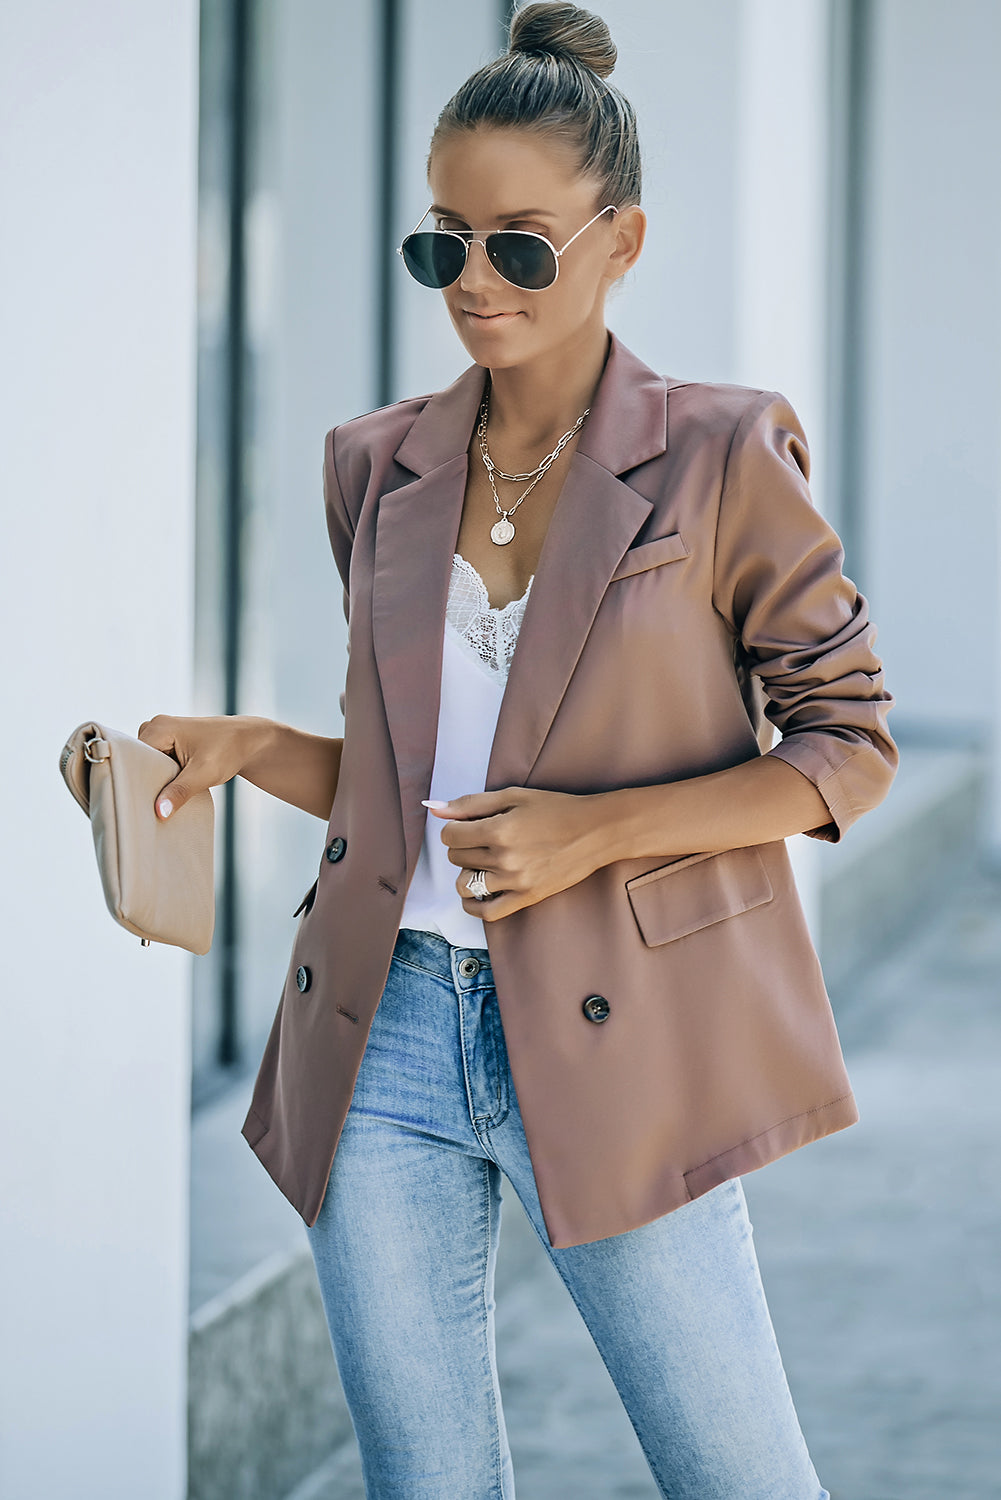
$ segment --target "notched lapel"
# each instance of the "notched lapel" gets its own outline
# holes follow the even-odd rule
[[[486,780],[487,790],[526,784],[554,719],[602,599],[620,560],[653,510],[653,503],[617,477],[667,451],[667,392],[680,381],[658,376],[612,334],[608,358],[593,406],[572,459],[543,547],[521,624],[495,732]]]
[[[420,801],[428,796],[435,748],[446,603],[468,471],[468,457],[464,452],[441,467],[381,497],[376,526],[375,560],[372,584],[373,644],[397,767],[409,874],[416,864],[427,814]]]
[[[418,859],[427,814],[420,801],[428,796],[435,749],[446,604],[468,473],[467,451],[487,375],[483,368],[472,364],[446,389],[429,397],[393,457],[398,465],[418,477],[379,497],[372,585],[373,644],[397,769],[409,880]]]
[[[547,532],[523,616],[498,717],[486,779],[487,791],[526,783],[548,733],[603,596],[619,560],[652,510],[653,504],[578,450],[573,457]]]

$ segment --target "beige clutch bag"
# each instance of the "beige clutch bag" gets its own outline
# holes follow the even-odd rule
[[[60,771],[77,802],[89,816],[106,903],[115,921],[148,944],[154,941],[205,954],[211,946],[214,926],[214,803],[209,790],[197,794],[162,822],[154,812],[155,797],[178,772],[176,760],[138,739],[90,721],[79,726],[68,739],[60,756]]]

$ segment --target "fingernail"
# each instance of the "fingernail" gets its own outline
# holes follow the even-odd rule
[[[173,809],[172,802],[168,799],[163,799],[158,804],[160,815],[165,818],[169,816]]]
[[[434,809],[444,809],[450,805],[449,801],[422,799],[422,805]]]

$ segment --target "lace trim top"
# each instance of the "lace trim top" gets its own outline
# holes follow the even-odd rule
[[[442,653],[439,716],[429,797],[443,800],[483,789],[507,676],[533,577],[521,598],[499,608],[490,606],[487,588],[474,566],[456,552],[453,556]],[[442,821],[428,811],[420,853],[405,900],[400,927],[437,932],[454,945],[477,948],[488,946],[484,919],[464,909],[456,888],[457,870],[440,838]]]
[[[506,682],[522,619],[535,574],[530,579],[522,596],[501,607],[490,606],[487,588],[476,568],[456,551],[453,555],[453,563],[446,609],[446,623],[456,638],[493,680],[501,684]]]

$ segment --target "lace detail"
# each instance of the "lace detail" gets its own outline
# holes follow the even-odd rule
[[[446,621],[459,638],[494,679],[502,683],[506,681],[524,612],[535,575],[531,577],[522,596],[500,608],[490,606],[488,590],[476,568],[456,551],[454,555],[446,611]]]

